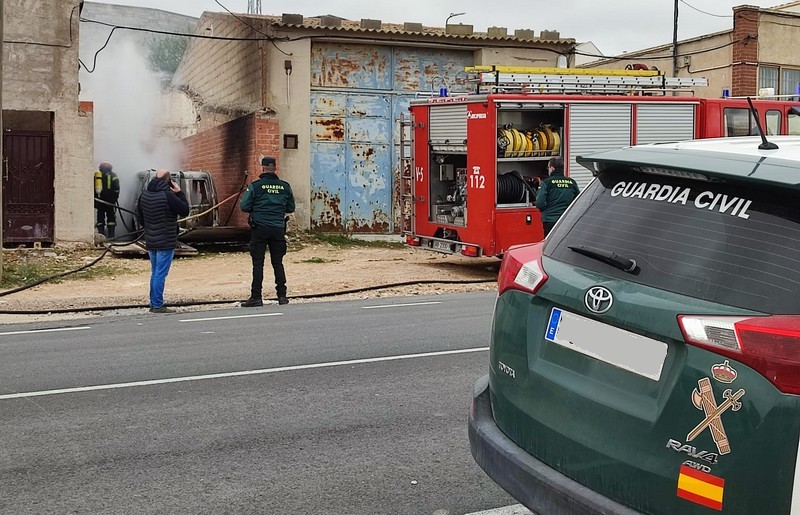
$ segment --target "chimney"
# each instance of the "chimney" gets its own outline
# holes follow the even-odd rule
[[[508,29],[505,27],[488,27],[488,36],[495,38],[502,38],[508,36]]]
[[[410,22],[404,22],[404,26],[403,30],[407,32],[423,32],[423,27],[422,23]]]
[[[546,40],[556,40],[560,39],[560,35],[559,31],[549,30],[543,30],[540,34],[540,38]]]
[[[469,36],[473,35],[473,25],[456,24],[447,24],[445,30],[445,34],[452,35]]]
[[[320,26],[327,27],[340,28],[342,24],[342,20],[340,18],[333,16],[321,16],[320,19]]]
[[[360,25],[362,29],[366,29],[379,30],[382,28],[381,20],[369,19],[361,19]]]
[[[516,29],[514,36],[519,39],[524,39],[531,40],[536,39],[535,34],[533,30],[525,29]]]
[[[760,13],[760,9],[754,6],[742,5],[733,8],[734,17],[732,38],[735,43],[732,47],[732,60],[731,83],[733,96],[744,96],[757,94],[758,84],[758,65],[759,59],[758,44]]]
[[[303,25],[304,21],[303,15],[299,14],[290,14],[284,13],[281,17],[281,21],[283,24],[298,25]]]

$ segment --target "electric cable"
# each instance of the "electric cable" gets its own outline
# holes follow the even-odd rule
[[[8,290],[0,292],[0,297],[3,297],[29,289],[49,281],[65,277],[87,269],[101,261],[114,246],[124,246],[132,244],[136,242],[143,237],[144,231],[142,230],[140,235],[135,239],[129,242],[108,245],[100,256],[92,261],[78,268],[43,278],[32,283]],[[109,241],[116,241],[113,239]]]
[[[129,233],[134,233],[133,223],[135,219],[136,213],[133,211],[121,207],[118,202],[114,203],[111,203],[98,198],[93,199],[95,202],[113,207],[119,211],[120,220],[122,221],[122,224]],[[122,214],[122,210],[132,215],[132,227],[128,227]]]
[[[2,297],[32,288],[39,285],[52,280],[61,278],[79,272],[88,268],[99,262],[114,246],[125,246],[134,244],[140,240],[144,235],[144,228],[133,232],[133,234],[139,233],[138,237],[131,241],[127,241],[120,243],[114,243],[107,245],[103,253],[97,258],[91,262],[76,269],[57,274],[38,280],[33,283],[21,286],[13,289],[0,292],[0,297]],[[203,216],[240,194],[241,192],[234,194],[201,213],[177,220],[180,222]],[[97,202],[111,206],[116,205],[99,199],[95,199]],[[122,208],[117,205],[118,208],[127,212],[135,215],[136,213],[128,209]],[[116,241],[120,237],[111,239],[108,241]]]
[[[680,0],[681,3],[694,10],[703,14],[714,17],[723,18],[733,18],[733,15],[721,15],[708,12],[700,9],[690,4],[684,0]]]
[[[573,54],[588,57],[595,57],[602,61],[613,61],[637,59],[642,61],[672,59],[672,55],[657,56],[643,55],[641,53],[646,53],[647,49],[640,51],[636,51],[624,54],[613,56],[608,56],[583,52],[574,50]],[[679,53],[677,57],[691,56],[698,55],[722,49],[752,39],[757,39],[757,36],[749,34],[741,38],[715,47],[688,52]],[[666,45],[659,45],[662,47],[671,46],[671,44]]]
[[[347,290],[290,296],[289,299],[307,299],[322,298],[359,293],[389,288],[428,284],[475,284],[496,282],[496,278],[490,279],[460,280],[426,280],[399,282]],[[98,312],[128,309],[148,308],[143,304],[129,304],[125,305],[104,306],[40,310],[0,310],[0,314],[7,315],[42,315],[60,313]],[[209,305],[234,304],[243,301],[239,300],[213,300],[209,301],[194,300],[174,303],[170,303],[168,307],[183,307]],[[102,256],[93,262],[81,268],[82,269],[91,266],[102,258]],[[10,291],[0,293],[0,296],[15,292]],[[277,297],[264,300],[272,300],[277,301]]]
[[[272,44],[278,51],[287,56],[292,56],[293,54],[285,51],[278,47],[275,43],[272,37],[265,33],[259,30],[255,27],[246,21],[235,14],[222,4],[219,0],[215,0],[216,3],[231,15],[239,21],[247,26],[254,31],[265,36]]]

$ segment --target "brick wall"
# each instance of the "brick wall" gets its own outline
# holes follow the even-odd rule
[[[754,95],[758,93],[758,40],[759,8],[750,6],[740,6],[734,8],[734,24],[732,38],[735,43],[732,48],[732,96]]]
[[[280,131],[278,119],[255,114],[251,114],[198,133],[183,140],[185,150],[183,170],[201,170],[210,172],[213,177],[219,202],[238,193],[243,184],[256,180],[261,171],[260,156],[269,155],[280,158]],[[246,216],[239,209],[236,199],[232,199],[220,207],[220,223],[224,224],[230,215],[228,226],[242,226],[246,224]],[[245,177],[245,170],[250,174]],[[280,171],[280,161],[278,167]]]

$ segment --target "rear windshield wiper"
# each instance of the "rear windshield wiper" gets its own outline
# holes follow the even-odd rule
[[[623,257],[613,252],[583,245],[578,246],[569,246],[568,248],[573,251],[591,258],[599,260],[623,271],[629,273],[636,275],[640,270],[635,260]]]

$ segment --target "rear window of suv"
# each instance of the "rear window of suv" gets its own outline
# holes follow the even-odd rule
[[[731,182],[708,182],[620,169],[601,174],[576,201],[550,236],[544,254],[559,261],[629,281],[709,301],[760,312],[778,314],[800,313],[800,211],[795,191]],[[640,269],[637,275],[628,273],[568,249],[579,244],[605,250],[636,261]]]

